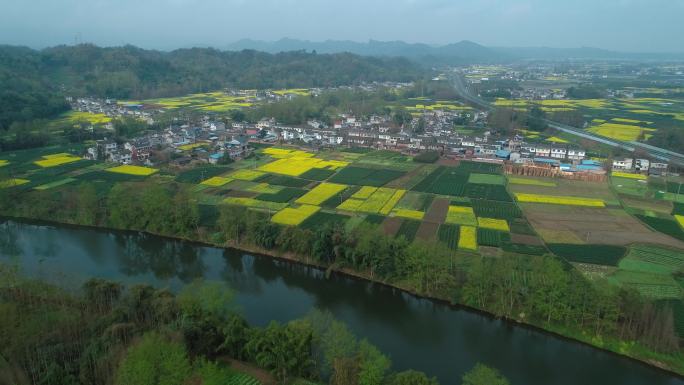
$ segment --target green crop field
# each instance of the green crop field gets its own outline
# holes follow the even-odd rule
[[[468,180],[468,184],[482,184],[501,185],[505,185],[507,179],[503,175],[491,174],[487,174],[471,173]]]
[[[624,285],[635,288],[644,296],[656,299],[679,299],[682,295],[682,289],[678,283],[671,276],[663,274],[657,274],[646,272],[623,270],[619,270],[608,277],[609,281],[613,282],[619,285]]]
[[[496,218],[510,220],[521,217],[522,213],[519,207],[515,203],[509,202],[494,201],[479,199],[473,199],[472,204],[475,214],[479,217]]]
[[[643,222],[652,228],[657,231],[671,236],[677,239],[684,241],[684,231],[680,225],[673,219],[669,219],[638,214],[637,213],[636,217]]]
[[[508,192],[505,187],[501,185],[479,184],[472,184],[468,183],[465,187],[464,192],[466,196],[475,199],[483,199],[487,200],[496,201],[512,202],[513,199]]]
[[[684,252],[677,250],[655,246],[647,245],[633,245],[628,254],[624,259],[620,261],[619,268],[626,270],[634,270],[647,272],[671,274],[680,271],[684,264]]]
[[[438,233],[438,237],[439,241],[445,243],[450,249],[454,250],[458,250],[458,243],[460,232],[459,225],[442,224],[439,228]]]
[[[276,202],[283,202],[281,203],[289,202],[305,194],[306,190],[295,188],[290,187],[286,187],[281,190],[277,192],[273,193],[263,193],[256,196],[256,199],[265,201]]]
[[[283,175],[273,175],[268,176],[261,181],[268,184],[289,187],[301,188],[311,183],[311,181],[292,177]]]
[[[316,230],[324,227],[325,226],[341,226],[343,227],[345,223],[349,218],[348,216],[320,211],[319,211],[314,214],[302,222],[299,226],[305,229]]]
[[[478,244],[483,246],[500,247],[506,242],[510,242],[510,237],[509,233],[504,232],[495,230],[482,228],[478,228],[478,232],[477,239]]]
[[[588,263],[613,266],[617,266],[619,261],[626,254],[626,248],[619,246],[593,244],[589,245],[567,244],[549,244],[548,247],[553,253],[571,262]]]
[[[176,176],[175,180],[178,182],[195,184],[199,183],[204,180],[227,173],[231,171],[231,167],[219,166],[200,166],[182,172]]]
[[[437,194],[442,195],[463,196],[465,186],[468,180],[468,174],[461,173],[455,168],[440,166],[431,173],[416,185],[412,190]]]
[[[308,171],[298,176],[303,179],[318,181],[323,181],[335,174],[334,170],[318,168],[313,168]]]
[[[375,169],[352,166],[349,166],[342,169],[328,181],[331,181],[329,182],[353,185],[371,186],[380,187],[395,179],[396,179],[406,174],[402,171],[383,169]]]
[[[407,241],[412,242],[414,239],[417,231],[420,226],[421,222],[413,220],[404,219],[395,237],[403,236]]]

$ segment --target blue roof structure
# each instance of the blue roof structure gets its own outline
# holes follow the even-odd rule
[[[534,162],[540,163],[553,164],[558,164],[559,162],[559,161],[555,159],[545,158],[534,158]]]
[[[495,156],[499,158],[506,158],[506,159],[510,157],[511,152],[506,150],[498,150],[495,152]]]
[[[602,167],[601,167],[597,165],[587,165],[583,164],[577,166],[577,169],[583,171],[597,171],[602,170]]]

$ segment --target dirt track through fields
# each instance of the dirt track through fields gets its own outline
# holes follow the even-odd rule
[[[440,225],[438,223],[434,223],[425,221],[423,221],[418,229],[416,234],[416,238],[422,240],[432,240],[436,238],[436,235]]]
[[[424,217],[424,221],[432,223],[441,224],[445,221],[447,214],[449,206],[449,200],[445,198],[437,198],[433,200],[433,201],[429,209]]]
[[[397,233],[403,221],[400,217],[387,217],[382,224],[383,228],[383,233],[388,236],[396,236]]]

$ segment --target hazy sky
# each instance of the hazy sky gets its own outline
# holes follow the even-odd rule
[[[88,42],[104,45],[132,44],[148,48],[174,48],[195,45],[210,45],[220,48],[231,42],[245,38],[271,41],[286,37],[319,41],[328,39],[364,41],[369,40],[399,40],[440,44],[468,40],[491,46],[530,46],[573,47],[588,46],[627,51],[669,51],[684,52],[684,0],[0,0],[0,43],[29,45],[33,47]]]

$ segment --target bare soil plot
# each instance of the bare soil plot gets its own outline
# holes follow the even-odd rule
[[[626,245],[637,242],[652,243],[682,248],[684,247],[684,243],[660,233],[652,231],[636,219],[621,210],[614,210],[602,208],[574,207],[558,205],[532,204],[525,203],[520,205],[532,226],[541,234],[567,234],[572,233],[585,243],[593,244]]]
[[[543,242],[537,237],[533,235],[516,234],[512,233],[511,236],[511,242],[516,244],[531,245],[538,246],[542,246]]]
[[[434,165],[423,164],[412,170],[403,176],[387,183],[386,187],[405,189],[409,190],[419,183],[423,179],[438,167]]]
[[[439,224],[444,223],[446,218],[449,207],[450,201],[445,198],[437,198],[433,200],[432,204],[429,209],[426,213],[424,217],[424,221],[427,222]]]
[[[624,196],[620,196],[625,206],[636,208],[644,210],[651,211],[668,214],[672,211],[672,203],[668,201],[663,200],[649,199],[639,199],[639,198]]]
[[[426,241],[435,239],[435,236],[439,228],[439,223],[423,221],[418,229],[416,234],[416,238],[422,240],[426,240]]]
[[[604,200],[608,202],[617,201],[607,182],[589,182],[561,179],[551,179],[557,186],[553,187],[547,186],[509,184],[509,190],[516,193],[526,193],[535,194],[556,195],[569,196],[598,199]]]
[[[387,217],[382,224],[383,233],[388,236],[394,237],[397,233],[402,225],[403,219],[399,217]]]

